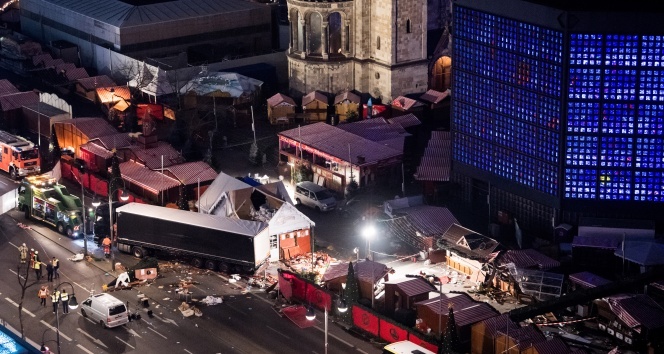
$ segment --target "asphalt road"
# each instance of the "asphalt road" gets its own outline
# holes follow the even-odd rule
[[[80,314],[80,310],[72,310],[67,314],[59,313],[61,353],[288,353],[324,353],[323,315],[319,313],[317,326],[301,329],[285,317],[281,317],[273,306],[275,300],[269,300],[261,290],[255,289],[245,294],[245,282],[232,284],[220,273],[210,272],[171,262],[162,267],[162,276],[152,284],[111,293],[116,297],[130,304],[131,311],[140,311],[142,319],[114,329],[105,329]],[[100,293],[101,286],[113,280],[115,275],[110,269],[110,261],[103,258],[102,253],[92,242],[88,242],[89,251],[100,260],[92,262],[73,262],[66,259],[82,250],[82,240],[71,240],[40,223],[24,220],[23,214],[14,210],[0,217],[0,318],[14,328],[19,329],[18,304],[22,302],[18,276],[27,277],[29,286],[23,299],[23,323],[25,336],[38,347],[43,341],[52,349],[56,348],[56,318],[49,299],[45,308],[40,306],[37,291],[41,285],[57,286],[59,282],[49,283],[43,279],[35,284],[35,272],[18,269],[18,246],[23,242],[39,251],[42,260],[56,256],[61,261],[59,287],[72,293],[72,288],[80,304],[91,292]],[[185,278],[195,282],[193,299],[199,300],[208,295],[224,296],[224,303],[214,306],[198,305],[203,313],[202,317],[183,317],[177,308],[181,303],[174,291],[178,282]],[[378,353],[378,349],[360,339],[353,337],[331,322],[329,328],[329,353]],[[137,304],[139,292],[148,296],[153,316],[148,316],[147,309]],[[116,254],[116,261],[130,266],[139,261],[128,255]],[[0,180],[9,186],[13,183],[0,174]],[[19,227],[19,223],[23,223],[30,228]]]

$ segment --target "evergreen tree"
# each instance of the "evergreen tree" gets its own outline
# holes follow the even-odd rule
[[[179,196],[177,204],[179,209],[182,210],[189,210],[188,198],[187,194],[187,190],[183,183],[179,187]]]
[[[295,182],[298,183],[304,181],[311,181],[313,178],[313,172],[311,168],[306,164],[302,163],[299,163],[295,166],[294,171],[295,169],[294,178]]]
[[[48,166],[48,171],[52,170],[60,159],[62,154],[61,148],[59,144],[55,130],[53,130],[51,136],[49,147]]]
[[[353,262],[349,262],[348,271],[346,282],[346,289],[344,290],[343,297],[347,304],[348,310],[340,315],[342,321],[348,324],[352,323],[352,307],[357,304],[360,298],[359,289],[359,285],[354,273]]]
[[[456,323],[455,321],[452,303],[450,303],[448,307],[449,308],[447,324],[445,332],[441,339],[441,343],[439,347],[438,354],[445,354],[456,353],[456,350],[458,350],[459,340]]]
[[[120,189],[124,186],[119,165],[119,158],[114,150],[113,155],[111,159],[111,172],[109,176],[108,191],[111,196],[113,201],[117,201],[118,197],[116,191]]]

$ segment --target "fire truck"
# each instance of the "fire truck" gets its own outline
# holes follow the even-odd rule
[[[13,135],[4,131],[0,131],[0,169],[9,173],[12,179],[17,179],[21,177],[40,173],[39,154],[38,148],[31,142],[24,138]]]
[[[26,219],[34,219],[53,226],[62,234],[73,238],[83,234],[83,220],[81,216],[82,201],[78,197],[70,194],[65,186],[57,183],[57,179],[44,175],[25,177],[19,187],[18,208],[25,213]]]

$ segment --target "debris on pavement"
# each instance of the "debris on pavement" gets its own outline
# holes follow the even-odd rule
[[[76,262],[84,260],[84,258],[85,258],[83,253],[78,253],[71,257],[67,258],[68,260]]]
[[[215,305],[223,303],[223,297],[219,296],[220,297],[211,296],[207,296],[202,300],[200,302],[210,306],[213,305]]]

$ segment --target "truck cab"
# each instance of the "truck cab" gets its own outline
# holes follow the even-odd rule
[[[10,174],[12,179],[17,179],[21,177],[40,173],[39,154],[38,148],[32,143],[24,138],[10,134],[4,131],[0,131],[0,169]]]
[[[31,218],[53,226],[62,234],[72,238],[82,235],[83,228],[81,212],[82,204],[79,198],[70,194],[65,186],[57,183],[55,179],[45,175],[25,177],[19,186],[18,193],[18,208],[25,213],[27,219]]]

